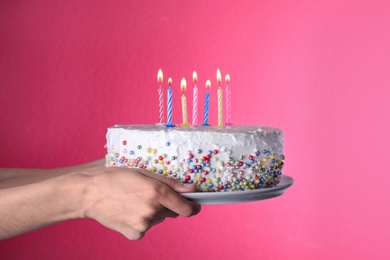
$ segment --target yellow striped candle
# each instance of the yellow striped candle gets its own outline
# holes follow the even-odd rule
[[[187,115],[187,107],[185,94],[186,86],[186,82],[185,78],[182,78],[181,83],[181,87],[182,95],[181,99],[182,103],[182,111],[183,121],[182,126],[189,126]]]
[[[218,89],[218,127],[223,127],[223,99],[222,95],[221,80],[221,73],[219,69],[217,69],[217,75]]]

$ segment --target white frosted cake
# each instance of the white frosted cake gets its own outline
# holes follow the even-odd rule
[[[250,126],[226,126],[222,128],[211,127],[178,127],[168,128],[162,125],[117,125],[108,129],[107,136],[107,144],[106,167],[138,167],[187,183],[194,183],[199,191],[209,192],[220,191],[235,191],[259,189],[277,186],[281,179],[284,158],[283,151],[283,132],[277,128]]]

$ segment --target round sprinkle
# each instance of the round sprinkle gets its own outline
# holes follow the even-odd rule
[[[166,146],[170,146],[172,144],[170,142],[166,142]]]
[[[199,149],[197,151],[198,154],[202,153],[202,151],[203,150]]]
[[[129,152],[130,155],[133,155],[134,153],[133,149],[132,151],[131,149]]]
[[[143,147],[141,145],[137,145],[137,149],[141,149]]]
[[[122,142],[123,145],[126,145],[127,143],[126,139],[125,141],[124,139]]]

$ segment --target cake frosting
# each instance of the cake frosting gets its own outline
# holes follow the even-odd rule
[[[226,126],[222,128],[212,127],[178,127],[168,128],[162,125],[118,125],[108,128],[107,135],[107,142],[106,167],[143,168],[155,173],[187,183],[192,183],[197,186],[197,190],[205,192],[238,191],[259,189],[277,186],[281,179],[284,158],[283,151],[283,132],[277,128],[257,126]]]

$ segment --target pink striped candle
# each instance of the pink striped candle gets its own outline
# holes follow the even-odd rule
[[[157,81],[159,85],[158,93],[159,97],[159,122],[162,123],[163,123],[164,119],[164,108],[163,101],[164,103],[163,97],[163,93],[161,85],[163,81],[163,74],[161,69],[160,68],[157,74]]]
[[[193,73],[193,80],[194,84],[193,93],[193,104],[192,125],[195,126],[197,125],[197,119],[198,101],[198,96],[197,79],[197,74],[195,70]]]
[[[231,120],[231,105],[230,88],[229,84],[230,82],[230,76],[228,73],[225,77],[226,87],[226,123],[224,124],[228,125],[232,125]]]

